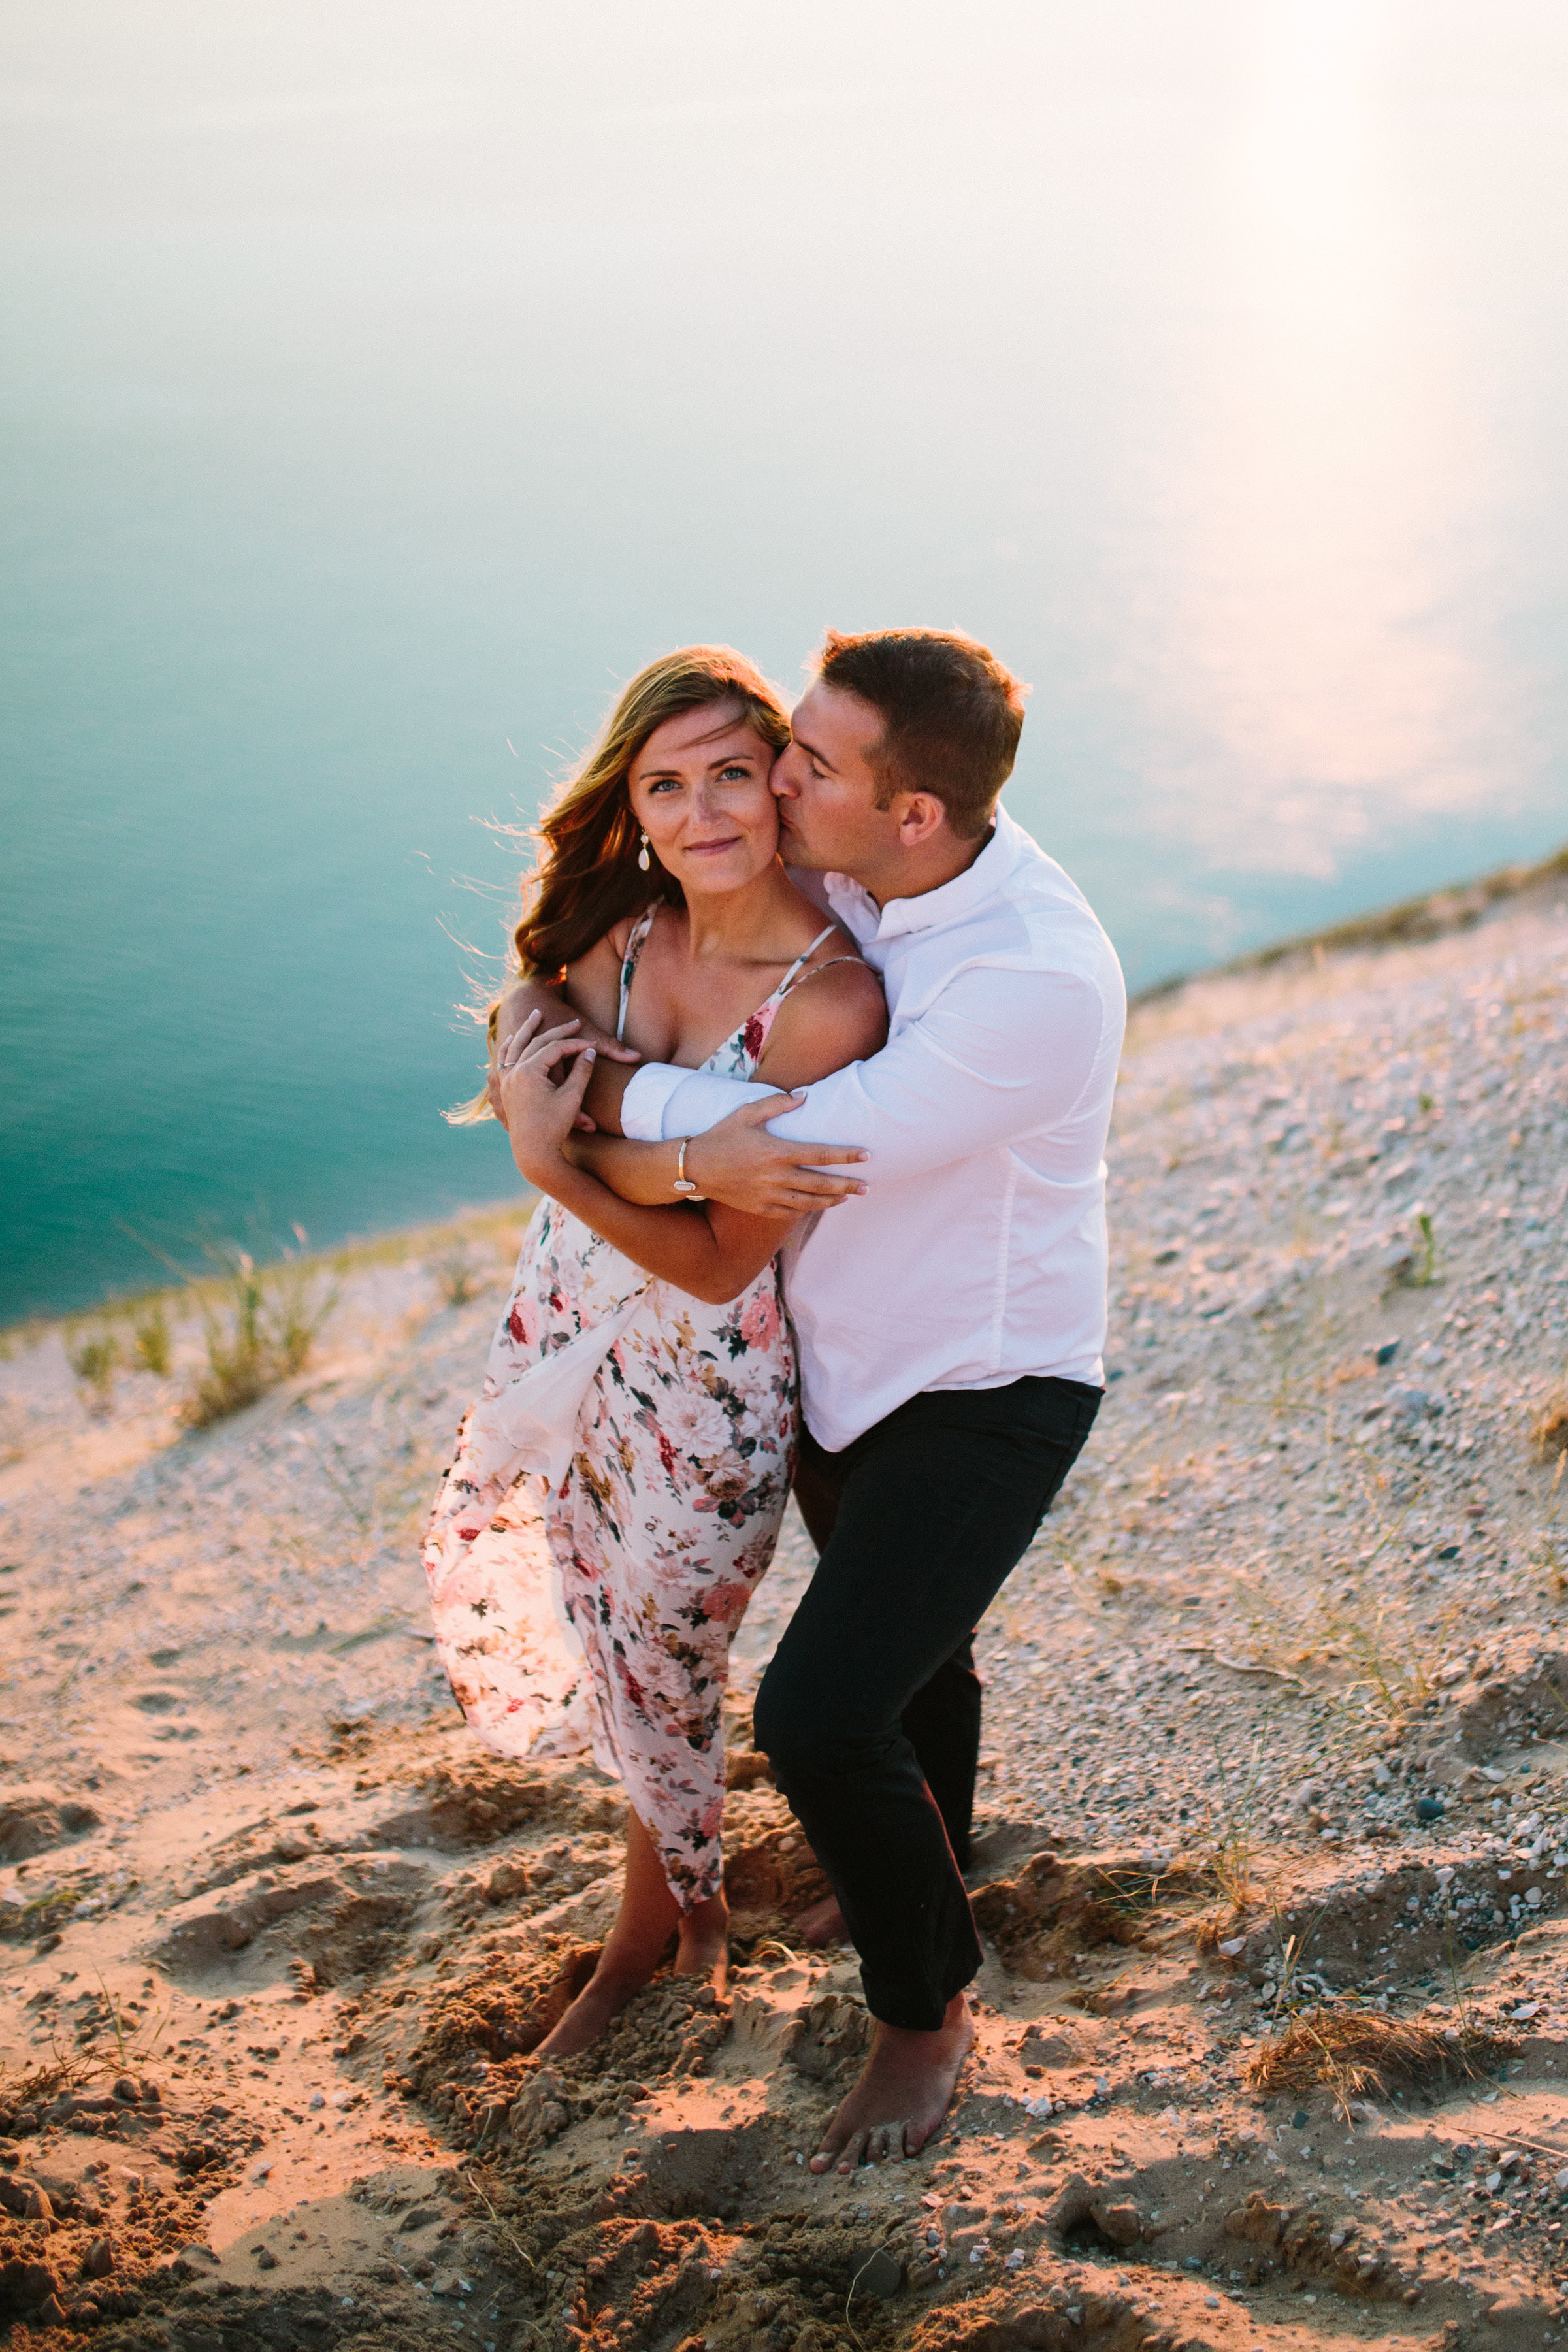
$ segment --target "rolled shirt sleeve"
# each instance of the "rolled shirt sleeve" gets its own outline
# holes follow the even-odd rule
[[[1093,982],[1075,973],[972,965],[954,976],[921,1016],[898,1026],[883,1050],[811,1086],[805,1103],[768,1122],[770,1133],[794,1142],[861,1146],[871,1155],[863,1171],[869,1179],[914,1177],[1069,1118],[1099,1068],[1110,1010]],[[648,1065],[632,1079],[622,1103],[626,1134],[656,1141],[705,1132],[745,1102],[764,1099],[776,1088]]]
[[[626,1139],[654,1142],[704,1133],[748,1101],[763,1100],[780,1091],[775,1088],[668,1065],[646,1064],[634,1074],[623,1095],[621,1109],[622,1130]]]

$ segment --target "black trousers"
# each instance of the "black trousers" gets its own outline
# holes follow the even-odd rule
[[[754,1712],[755,1736],[834,1889],[860,1958],[867,2002],[876,2017],[900,2026],[934,2031],[952,1998],[973,1977],[982,1957],[961,1869],[967,1856],[980,1736],[982,1686],[972,1660],[973,1631],[1030,1540],[1090,1432],[1102,1391],[1057,1378],[1027,1378],[994,1390],[920,1392],[837,1454],[826,1452],[803,1430],[795,1492],[821,1555],[816,1573],[763,1679]]]

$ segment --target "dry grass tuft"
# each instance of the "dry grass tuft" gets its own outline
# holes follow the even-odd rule
[[[166,1307],[162,1297],[156,1297],[132,1317],[132,1353],[138,1366],[158,1377],[167,1377],[172,1364],[172,1343]]]
[[[489,1276],[472,1253],[466,1237],[460,1237],[430,1265],[438,1293],[446,1307],[454,1307],[469,1303],[489,1286]]]
[[[1469,2026],[1442,2031],[1368,2011],[1321,2009],[1294,2019],[1282,2033],[1267,2037],[1247,2071],[1247,2080],[1260,2094],[1302,2094],[1326,2084],[1342,2106],[1370,2091],[1385,2094],[1397,2083],[1417,2085],[1455,2078],[1470,2079],[1519,2048],[1518,2039]]]
[[[106,1330],[67,1347],[68,1360],[91,1412],[107,1413],[112,1402],[114,1375],[121,1359],[118,1339],[113,1333]]]
[[[1532,1424],[1531,1436],[1540,1458],[1544,1461],[1568,1455],[1568,1385],[1560,1387],[1548,1397]]]
[[[63,2056],[57,2052],[50,2062],[40,2064],[27,2063],[18,2074],[0,2064],[0,2107],[13,2116],[19,2111],[44,2106],[58,2095],[87,2079],[94,2070],[89,2059],[74,2054]]]
[[[1254,1916],[1256,1905],[1249,1892],[1241,1901],[1229,1900],[1202,1914],[1192,1925],[1194,1946],[1198,1953],[1206,1957],[1215,1953],[1222,1943],[1246,1933],[1249,1919]]]
[[[1213,1746],[1220,1796],[1208,1803],[1205,1825],[1198,1843],[1196,1859],[1207,1881],[1225,1898],[1230,1920],[1241,1917],[1259,1899],[1255,1875],[1258,1844],[1258,1825],[1268,1727],[1258,1734],[1244,1770],[1226,1769],[1226,1761],[1217,1739]],[[1217,1915],[1213,1941],[1219,1939],[1218,1920],[1226,1915]]]
[[[336,1289],[322,1291],[312,1267],[291,1255],[267,1271],[258,1270],[247,1252],[229,1250],[212,1252],[224,1275],[216,1299],[207,1286],[197,1289],[207,1360],[184,1403],[182,1415],[190,1427],[203,1428],[237,1412],[304,1368],[316,1338],[336,1302]]]

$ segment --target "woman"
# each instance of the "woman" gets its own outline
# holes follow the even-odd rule
[[[629,1807],[623,1906],[590,1982],[541,2048],[563,2055],[585,2046],[658,1966],[674,1928],[679,1972],[722,1971],[727,1916],[721,1890],[722,1706],[730,1640],[773,1553],[789,1487],[796,1411],[795,1360],[773,1263],[791,1221],[745,1217],[699,1199],[677,1147],[651,1147],[657,1205],[623,1202],[592,1176],[596,1138],[574,1131],[592,1049],[561,1030],[535,1039],[498,1079],[519,1165],[546,1193],[528,1230],[479,1401],[464,1423],[424,1550],[441,1654],[460,1705],[483,1739],[521,1754],[571,1710],[585,1719],[596,1762],[625,1783]],[[782,866],[769,770],[790,729],[777,694],[729,648],[694,647],[663,658],[631,682],[599,743],[542,823],[542,853],[515,937],[522,977],[556,978],[580,1014],[654,1058],[795,1088],[879,1048],[887,1028],[880,988],[851,941],[794,887]],[[546,1594],[552,1585],[576,1661],[551,1653]],[[636,1254],[646,1247],[668,1277],[649,1276]]]

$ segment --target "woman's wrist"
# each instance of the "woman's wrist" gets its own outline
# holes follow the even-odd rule
[[[538,1137],[523,1132],[511,1137],[514,1161],[524,1180],[537,1190],[555,1195],[559,1180],[573,1171],[560,1147],[542,1144]]]
[[[702,1198],[700,1186],[696,1179],[691,1162],[691,1156],[696,1148],[697,1138],[680,1139],[675,1147],[675,1159],[670,1188],[679,1198],[695,1202]]]

